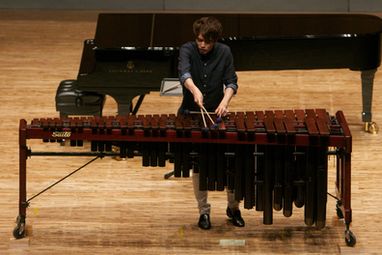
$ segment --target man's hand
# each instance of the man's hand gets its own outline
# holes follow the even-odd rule
[[[225,91],[224,96],[218,107],[216,108],[215,112],[219,117],[224,116],[226,116],[228,113],[228,106],[230,101],[234,94],[234,90],[231,88],[226,88]]]
[[[228,108],[227,108],[228,106],[224,103],[222,101],[216,109],[215,112],[219,117],[224,116],[226,116],[228,112]]]
[[[194,101],[201,109],[203,105],[203,96],[199,89],[197,87],[193,93],[194,99]]]

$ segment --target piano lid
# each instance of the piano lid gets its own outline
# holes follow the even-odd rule
[[[370,34],[378,34],[382,32],[382,19],[376,16],[363,14],[228,14],[214,13],[210,14],[204,13],[181,14],[171,13],[104,13],[99,15],[96,32],[94,40],[97,46],[102,48],[139,47],[177,47],[188,41],[193,40],[192,27],[193,22],[198,18],[211,15],[216,17],[222,22],[223,28],[223,37],[250,38],[315,37],[354,36],[358,36]]]

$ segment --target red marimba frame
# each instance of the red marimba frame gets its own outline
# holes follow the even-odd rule
[[[26,189],[26,161],[29,156],[95,156],[99,157],[110,156],[131,157],[142,156],[142,166],[164,166],[168,159],[174,163],[174,176],[179,177],[188,177],[190,169],[200,172],[200,190],[221,190],[228,186],[235,191],[236,200],[243,200],[245,208],[263,211],[263,224],[272,224],[273,210],[283,210],[284,217],[292,216],[293,204],[297,207],[304,207],[304,218],[307,225],[316,225],[317,229],[325,226],[326,218],[328,155],[333,154],[337,158],[336,171],[337,215],[345,220],[345,242],[352,247],[356,241],[354,234],[349,229],[352,218],[351,201],[351,165],[352,137],[342,110],[333,117],[325,109],[284,110],[229,113],[218,125],[204,126],[200,114],[177,115],[136,115],[108,117],[45,118],[32,120],[30,124],[20,119],[19,136],[20,163],[19,168],[19,214],[17,218],[17,225],[13,233],[16,238],[21,238],[25,235],[26,213],[29,201],[47,189],[28,199]],[[26,146],[29,139],[41,139],[45,142],[61,142],[69,139],[71,146],[82,146],[84,141],[91,142],[91,152],[34,152]],[[118,153],[112,150],[112,145],[120,147]],[[212,116],[213,120],[217,120],[216,116]]]

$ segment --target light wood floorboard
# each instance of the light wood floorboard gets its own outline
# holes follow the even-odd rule
[[[272,254],[379,254],[382,249],[382,213],[381,134],[372,135],[362,131],[360,73],[347,70],[280,71],[239,72],[239,92],[232,102],[230,111],[242,111],[284,109],[326,108],[332,115],[338,110],[343,110],[350,126],[353,137],[352,170],[352,197],[353,221],[351,228],[357,238],[357,245],[352,248],[346,247],[343,234],[344,228],[343,222],[337,219],[334,199],[328,197],[327,216],[327,227],[321,231],[305,226],[302,209],[295,209],[291,218],[284,218],[281,213],[275,212],[273,226],[262,225],[262,214],[253,210],[241,210],[246,222],[246,228],[237,229],[227,222],[225,214],[225,192],[210,192],[213,228],[209,231],[201,231],[196,224],[198,216],[192,192],[191,179],[163,179],[163,174],[171,170],[171,164],[164,168],[142,168],[139,158],[120,162],[110,159],[99,160],[33,201],[27,211],[28,237],[18,240],[13,239],[12,232],[18,211],[18,121],[23,118],[30,120],[37,117],[56,117],[55,102],[55,93],[60,80],[76,78],[82,52],[83,40],[93,38],[97,16],[95,12],[54,11],[26,11],[0,10],[0,187],[0,254]],[[90,158],[44,158],[34,157],[28,160],[28,194],[34,194],[86,162]],[[175,113],[180,101],[177,97],[160,97],[158,93],[151,93],[145,100],[140,112],[144,114],[161,113]],[[373,120],[382,126],[382,76],[380,71],[376,74],[373,107]],[[328,192],[334,193],[334,159],[330,161]],[[105,115],[114,115],[116,111],[115,101],[108,97],[105,109]],[[31,144],[35,150],[58,145],[35,142]],[[222,240],[235,241],[229,245],[221,245]],[[244,245],[234,245],[239,243],[244,240]]]

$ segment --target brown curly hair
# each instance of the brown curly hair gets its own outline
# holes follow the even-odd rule
[[[204,38],[207,43],[211,42],[215,42],[219,39],[221,38],[223,30],[222,25],[219,20],[214,17],[208,16],[210,17],[203,17],[199,19],[196,20],[193,24],[193,30],[195,37],[197,37],[201,34]]]

